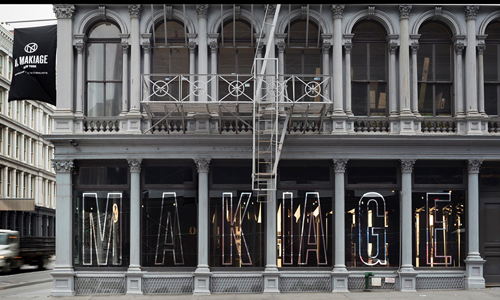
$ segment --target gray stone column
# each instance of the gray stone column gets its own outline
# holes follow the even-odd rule
[[[477,86],[476,51],[476,28],[475,24],[478,10],[479,10],[479,6],[470,5],[465,7],[466,24],[467,28],[466,34],[467,44],[465,57],[466,61],[466,68],[465,72],[466,84],[465,86],[466,90],[467,114],[478,114],[477,105]]]
[[[279,272],[277,266],[277,218],[276,191],[268,191],[266,207],[266,221],[265,226],[266,234],[265,232],[266,240],[266,265],[264,273],[263,271],[264,283],[264,293],[280,293],[279,288]],[[269,161],[266,165],[266,172],[271,173],[273,166]],[[267,182],[268,186],[272,185],[272,179],[268,179]]]
[[[347,87],[345,90],[345,111],[348,116],[353,116],[352,109],[351,84],[351,51],[353,46],[352,41],[353,34],[344,34],[345,65],[345,83]]]
[[[411,97],[410,90],[410,60],[409,27],[409,17],[412,6],[410,5],[400,5],[399,8],[400,28],[401,28],[399,55],[399,63],[400,85],[400,114],[405,115],[412,114],[411,111],[410,101]]]
[[[74,281],[73,258],[72,251],[74,246],[73,242],[73,228],[72,219],[73,215],[72,206],[72,173],[74,165],[72,160],[53,160],[52,165],[56,173],[57,189],[56,206],[57,204],[56,217],[58,225],[56,228],[56,257],[54,269],[51,273],[53,280],[53,288],[51,292],[51,296],[73,296],[75,293]]]
[[[484,52],[486,48],[486,45],[484,41],[485,37],[483,37],[485,36],[481,37],[480,41],[477,47],[478,59],[478,106],[479,112],[482,116],[486,115],[485,111],[484,92]]]
[[[333,80],[333,90],[334,114],[345,115],[343,107],[343,84],[342,71],[343,67],[342,58],[342,18],[345,5],[336,5],[332,5],[333,23],[333,54],[332,52],[333,70],[334,77]],[[325,69],[324,74],[328,74]],[[345,83],[350,86],[349,82]]]
[[[210,278],[211,274],[208,263],[209,243],[209,196],[208,179],[210,159],[208,158],[196,158],[194,161],[196,165],[198,173],[198,263],[197,268],[194,274],[194,289],[193,294],[198,295],[210,295]]]
[[[401,265],[399,270],[400,282],[400,291],[416,291],[416,279],[417,273],[414,271],[412,263],[412,231],[413,225],[412,202],[412,174],[415,161],[413,160],[401,160],[402,186],[400,204],[401,234],[400,232],[401,240]]]
[[[140,267],[141,243],[141,231],[140,233],[141,226],[140,222],[141,206],[140,173],[141,175],[141,159],[128,159],[128,163],[130,171],[130,239],[130,264],[127,270],[126,276],[127,278],[127,294],[142,294],[142,272]]]
[[[199,85],[198,100],[203,102],[208,100],[207,96],[207,92],[206,83],[207,85],[208,63],[209,59],[208,54],[208,45],[207,41],[208,37],[207,32],[207,22],[208,16],[209,4],[197,4],[196,9],[198,17],[198,26],[199,30],[198,35],[198,74],[200,74],[198,80],[203,87]]]
[[[141,98],[140,91],[141,80],[140,76],[141,72],[140,66],[141,66],[140,34],[140,29],[139,25],[141,12],[142,9],[140,4],[128,5],[130,16],[130,44],[131,48],[130,53],[131,58],[130,75],[131,73],[130,92],[131,94],[130,113],[140,114],[140,102]]]
[[[485,281],[483,275],[483,265],[486,261],[481,258],[479,251],[479,172],[482,161],[479,160],[472,159],[468,161],[468,185],[467,206],[466,206],[468,218],[467,222],[468,254],[465,260],[466,266],[466,289],[480,289],[485,288]]]
[[[65,63],[57,63],[57,76],[56,80],[57,90],[57,108],[52,116],[54,123],[52,133],[72,133],[74,129],[73,101],[74,97],[73,92],[74,80],[74,58],[72,42],[73,36],[72,32],[73,28],[73,24],[72,20],[75,10],[75,5],[56,4],[53,9],[57,19],[57,61]]]
[[[333,292],[349,292],[348,287],[348,273],[345,264],[345,171],[348,160],[346,159],[334,159],[335,183],[334,216],[334,225],[333,232],[335,233],[334,240],[334,266],[332,274],[332,280]]]

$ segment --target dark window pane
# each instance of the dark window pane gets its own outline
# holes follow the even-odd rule
[[[347,166],[347,183],[350,184],[375,183],[380,183],[397,184],[397,168],[389,166]]]
[[[212,184],[251,184],[252,165],[246,166],[211,166],[212,176]]]
[[[149,166],[144,168],[145,178],[145,184],[183,184],[187,182],[193,182],[193,168],[186,166],[159,166],[157,167]]]
[[[414,184],[464,184],[463,168],[459,166],[417,166],[417,164],[414,168]]]

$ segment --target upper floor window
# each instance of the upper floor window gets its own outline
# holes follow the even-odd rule
[[[226,21],[223,26],[222,31],[219,31],[219,74],[251,74],[255,54],[255,50],[253,40],[253,34],[251,26],[249,23],[243,20],[237,20],[233,21],[232,18],[230,21]]]
[[[256,51],[253,39],[255,33],[250,23],[244,20],[231,18],[223,23],[222,29],[219,29],[218,43],[219,47],[218,68],[219,80],[219,99],[236,100],[249,100],[248,96],[252,93],[247,91],[253,91],[253,82],[249,79],[251,74]],[[236,81],[244,83],[244,90],[237,88]]]
[[[484,101],[486,114],[491,115],[499,115],[500,95],[500,61],[499,57],[500,53],[500,21],[495,21],[488,25],[485,31],[487,35],[486,41],[486,48],[484,52]]]
[[[355,115],[361,115],[370,116],[379,115],[386,116],[388,111],[387,78],[387,58],[388,54],[386,38],[387,34],[384,28],[378,23],[374,21],[362,21],[355,25],[352,31],[354,35],[352,40],[351,65],[352,83],[351,81],[352,97],[352,110]]]
[[[286,97],[296,100],[299,96],[301,101],[312,101],[319,100],[319,96],[315,97],[316,93],[307,93],[312,81],[320,84],[323,80],[319,75],[325,73],[322,69],[322,46],[321,31],[318,25],[311,20],[304,20],[300,19],[290,22],[286,31],[285,68],[286,80],[290,80],[286,84]]]
[[[417,56],[418,82],[418,105],[420,114],[424,116],[447,116],[451,115],[452,108],[453,84],[453,58],[452,35],[445,25],[436,21],[430,21],[423,24],[420,29],[419,48]]]
[[[119,36],[120,32],[119,28],[114,24],[110,22],[101,22],[91,27],[88,35],[87,52],[86,88],[87,94],[87,116],[116,116],[121,112],[122,106],[122,71],[123,69],[121,40]]]
[[[190,67],[189,50],[187,42],[187,30],[183,24],[175,20],[166,20],[166,22],[162,21],[156,25],[153,34],[152,61],[152,66],[151,70],[154,75],[149,78],[155,82],[164,80],[168,86],[168,93],[153,94],[153,99],[162,101],[172,98],[176,100],[185,98],[189,92],[189,83],[183,79],[187,77],[181,75],[186,75],[190,73]]]
[[[153,73],[166,73],[170,74],[175,73],[189,73],[189,53],[186,41],[186,31],[182,23],[170,19],[169,21],[158,24],[155,29],[154,34],[153,57],[153,63],[152,67]]]

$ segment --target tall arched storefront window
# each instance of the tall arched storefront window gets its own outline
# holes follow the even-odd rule
[[[89,31],[86,52],[86,84],[87,116],[91,117],[102,116],[116,116],[121,112],[122,106],[122,83],[123,61],[121,42],[119,29],[114,23],[108,22],[101,22],[91,27]]]
[[[353,114],[361,116],[370,116],[379,115],[383,116],[387,115],[388,111],[387,70],[387,44],[386,40],[387,36],[386,32],[380,24],[374,21],[362,21],[355,25],[352,31],[354,35],[352,42],[351,63],[351,72],[352,106]]]
[[[420,29],[419,47],[417,56],[418,90],[418,108],[421,115],[426,116],[450,116],[452,111],[453,79],[453,67],[454,63],[453,58],[452,35],[445,25],[437,21],[430,21],[423,24]]]
[[[500,22],[496,21],[488,25],[485,32],[487,36],[486,41],[486,47],[484,51],[484,91],[485,111],[487,115],[499,116],[500,96]]]

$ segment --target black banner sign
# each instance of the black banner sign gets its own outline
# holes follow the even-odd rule
[[[37,100],[56,105],[56,78],[55,74],[57,39],[57,25],[14,29],[14,37],[13,54],[14,66],[8,101],[21,100]]]

